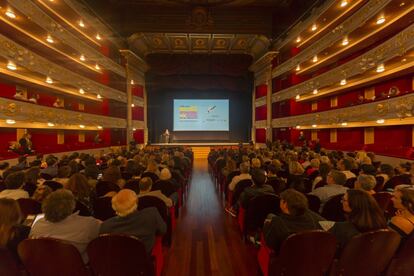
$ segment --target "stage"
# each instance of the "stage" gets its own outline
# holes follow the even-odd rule
[[[183,142],[179,142],[181,143],[153,143],[149,144],[152,146],[169,147],[177,147],[181,146],[196,147],[204,147],[223,146],[238,146],[239,144],[240,143],[224,142],[187,142],[189,143]],[[243,146],[249,145],[249,143],[243,143]]]

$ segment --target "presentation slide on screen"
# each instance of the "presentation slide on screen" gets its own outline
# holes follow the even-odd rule
[[[207,99],[203,100],[187,99],[174,99],[174,119],[173,123],[174,131],[229,131],[229,100],[217,99]]]

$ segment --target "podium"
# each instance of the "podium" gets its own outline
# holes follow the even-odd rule
[[[168,134],[162,133],[164,134],[160,135],[160,143],[169,143],[170,141],[170,135]]]

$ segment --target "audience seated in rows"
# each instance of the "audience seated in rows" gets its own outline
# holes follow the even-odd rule
[[[243,192],[241,194],[239,200],[240,204],[244,209],[247,205],[250,200],[255,197],[266,194],[274,194],[274,191],[271,185],[266,184],[266,176],[264,171],[258,168],[252,172],[252,176],[253,184],[249,187],[245,188]]]
[[[155,197],[160,199],[165,203],[167,207],[172,207],[173,203],[172,199],[167,197],[159,190],[152,191],[152,185],[153,183],[150,177],[143,177],[140,181],[139,183],[139,187],[140,191],[138,197],[139,198],[150,196]]]
[[[240,164],[240,174],[233,177],[233,178],[228,186],[229,191],[233,191],[235,188],[238,182],[242,181],[240,180],[250,179],[252,178],[250,173],[250,167],[249,163],[245,162],[244,162]]]
[[[394,206],[397,210],[395,214],[391,219],[389,223],[389,227],[393,230],[400,234],[404,242],[411,235],[414,233],[414,190],[409,188],[401,188],[403,189],[396,190],[393,195],[392,201]]]
[[[6,176],[5,183],[6,189],[0,192],[0,198],[9,198],[17,200],[17,199],[22,198],[29,198],[29,193],[26,191],[22,189],[24,184],[25,184],[25,173],[21,171],[17,171]]]

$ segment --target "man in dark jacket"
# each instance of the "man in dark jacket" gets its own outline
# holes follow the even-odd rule
[[[266,194],[274,194],[274,190],[271,185],[266,184],[266,176],[264,171],[260,169],[256,169],[252,174],[253,185],[244,189],[244,190],[240,196],[239,200],[240,204],[243,208],[247,207],[249,201],[254,197]]]

